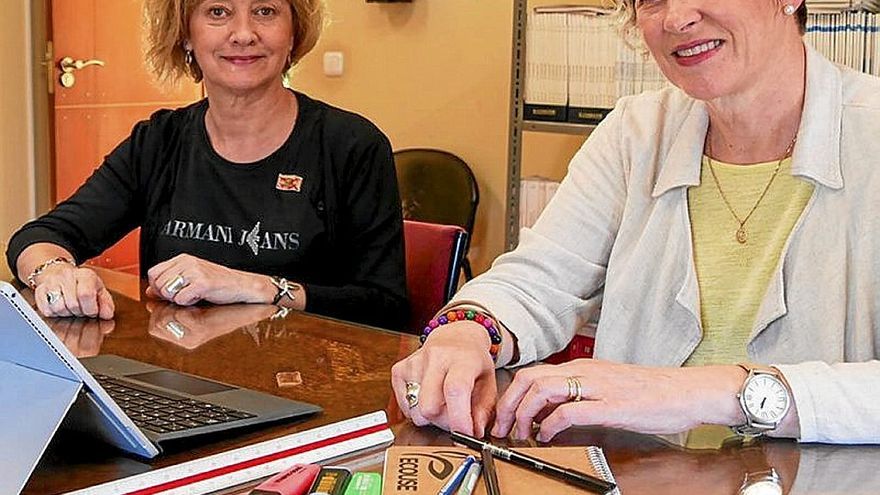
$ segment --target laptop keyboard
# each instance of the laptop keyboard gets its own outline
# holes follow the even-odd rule
[[[138,427],[158,433],[176,432],[255,417],[255,415],[205,402],[139,387],[128,382],[104,375],[94,374],[95,378],[121,408]]]

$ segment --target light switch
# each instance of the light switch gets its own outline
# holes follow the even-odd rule
[[[344,71],[344,57],[342,52],[336,51],[329,51],[324,53],[323,62],[323,68],[325,76],[336,77],[342,76]]]

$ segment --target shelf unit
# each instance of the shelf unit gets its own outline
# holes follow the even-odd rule
[[[541,132],[577,135],[588,135],[596,126],[592,125],[557,122],[529,121],[522,121],[522,131]]]
[[[505,251],[509,251],[516,247],[518,240],[519,207],[520,199],[521,155],[523,123],[523,95],[526,17],[527,13],[527,0],[514,0],[513,17],[511,79],[510,102],[508,160],[505,226]]]
[[[508,160],[506,201],[506,215],[505,250],[510,251],[518,245],[519,223],[520,187],[522,159],[522,132],[541,132],[577,135],[587,135],[596,127],[592,125],[531,121],[523,120],[526,35],[526,27],[528,7],[528,0],[514,0],[513,25],[510,104]]]

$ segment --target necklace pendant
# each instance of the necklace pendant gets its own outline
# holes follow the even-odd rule
[[[747,233],[744,227],[744,226],[741,225],[737,230],[735,234],[736,238],[737,241],[741,244],[745,244],[747,241]]]

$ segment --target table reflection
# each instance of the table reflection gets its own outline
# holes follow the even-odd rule
[[[80,317],[81,318],[53,318],[45,319],[48,325],[75,357],[80,358],[98,355],[106,336],[113,332],[116,325],[115,321]]]
[[[193,350],[216,338],[238,330],[255,335],[259,334],[258,323],[287,315],[277,307],[272,305],[252,304],[236,304],[217,306],[180,306],[172,303],[156,301],[148,301],[145,306],[150,314],[148,333],[153,337],[173,344],[188,350]]]

